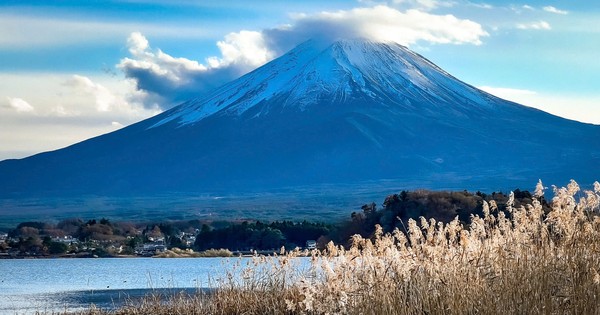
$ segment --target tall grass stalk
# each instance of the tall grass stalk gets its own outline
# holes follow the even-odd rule
[[[312,251],[309,270],[299,273],[293,259],[301,254],[297,251],[274,257],[257,257],[248,265],[237,264],[212,294],[178,295],[169,298],[151,297],[110,313],[119,314],[600,314],[600,219],[598,215],[600,200],[600,184],[596,183],[593,191],[581,192],[573,180],[566,188],[555,188],[551,211],[545,214],[537,198],[527,206],[514,207],[510,198],[507,212],[499,212],[495,204],[484,203],[484,216],[472,216],[470,225],[463,225],[457,219],[447,224],[430,219],[411,220],[406,223],[406,232],[396,231],[385,235],[379,226],[371,238],[353,237],[349,250],[330,243],[325,251]],[[538,198],[544,194],[540,183],[535,193]],[[90,309],[90,315],[102,312]]]

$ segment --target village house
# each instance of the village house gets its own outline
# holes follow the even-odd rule
[[[65,235],[67,236],[57,237],[53,237],[51,241],[63,243],[68,245],[72,245],[79,244],[79,240],[69,235]]]
[[[146,243],[142,244],[142,245],[135,248],[135,252],[137,255],[146,256],[150,256],[159,253],[165,252],[167,248],[164,242],[165,241],[157,241],[159,242]]]

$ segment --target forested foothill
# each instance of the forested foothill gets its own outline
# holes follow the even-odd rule
[[[433,218],[439,222],[451,222],[456,216],[465,227],[469,224],[471,215],[483,215],[483,201],[496,204],[499,211],[505,211],[508,194],[500,192],[486,194],[481,192],[416,190],[404,191],[386,197],[380,206],[373,202],[364,205],[350,214],[347,220],[339,222],[320,222],[317,213],[312,221],[283,221],[265,222],[249,220],[228,221],[198,220],[132,223],[128,222],[114,222],[107,218],[83,220],[76,218],[53,223],[47,222],[22,222],[13,229],[0,235],[0,257],[55,256],[96,257],[126,255],[152,255],[174,248],[202,251],[221,248],[241,252],[259,250],[279,250],[283,245],[286,249],[305,248],[308,241],[316,241],[316,248],[324,248],[330,241],[345,246],[350,246],[349,240],[357,234],[364,238],[372,237],[378,224],[386,232],[391,232],[395,229],[406,232],[408,220],[422,217]],[[515,207],[531,203],[533,198],[530,192],[517,189],[514,193]],[[550,211],[550,206],[542,196],[541,204],[545,212]]]

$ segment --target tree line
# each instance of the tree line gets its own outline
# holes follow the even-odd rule
[[[226,248],[234,250],[263,249],[272,249],[284,246],[289,249],[304,246],[307,240],[317,240],[317,247],[324,248],[328,242],[332,241],[337,244],[347,245],[352,235],[360,234],[363,238],[371,237],[377,224],[381,226],[385,232],[391,232],[396,228],[403,232],[409,219],[417,219],[421,216],[448,223],[456,217],[465,225],[469,223],[471,215],[482,215],[484,200],[488,202],[493,200],[498,206],[498,211],[505,211],[508,198],[508,194],[497,192],[490,194],[478,192],[472,193],[465,191],[456,192],[444,191],[415,190],[417,191],[402,191],[397,194],[389,195],[379,208],[374,202],[362,206],[360,211],[352,212],[349,219],[332,224],[304,222],[297,223],[289,221],[277,222],[266,224],[259,221],[253,222],[243,222],[239,224],[232,224],[226,227],[214,228],[205,224],[198,235],[195,245],[197,249],[202,250],[212,248]],[[515,206],[530,204],[533,198],[529,191],[514,190]],[[542,197],[542,205],[547,212],[550,208],[549,204]]]
[[[347,246],[352,235],[358,234],[364,237],[371,237],[376,224],[380,225],[386,233],[398,229],[404,232],[408,219],[417,219],[421,216],[448,223],[456,217],[464,224],[469,224],[471,215],[482,215],[483,201],[493,201],[498,205],[499,211],[505,211],[508,195],[501,192],[487,194],[479,192],[414,190],[401,192],[387,196],[380,206],[373,202],[363,205],[359,211],[352,212],[347,220],[333,223],[311,222],[277,221],[266,223],[259,221],[228,222],[224,221],[202,221],[198,220],[138,223],[124,222],[114,222],[105,218],[97,220],[67,219],[54,224],[42,222],[23,222],[8,233],[9,238],[3,244],[0,240],[0,251],[15,248],[22,252],[30,252],[42,254],[57,254],[80,251],[85,247],[93,247],[105,254],[131,254],[137,246],[146,242],[161,240],[167,247],[189,248],[200,250],[223,248],[234,250],[264,250],[277,249],[283,246],[287,248],[304,247],[308,240],[317,240],[317,246],[322,248],[330,241]],[[529,191],[514,190],[515,206],[530,203],[533,198]],[[67,244],[55,240],[68,236],[78,240],[78,244]],[[549,204],[542,198],[542,206],[549,211]]]

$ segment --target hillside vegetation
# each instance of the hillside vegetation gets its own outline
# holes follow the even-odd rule
[[[88,314],[112,313],[117,314],[596,314],[600,313],[600,220],[598,216],[600,200],[600,184],[596,182],[593,191],[581,191],[574,181],[565,188],[556,188],[547,212],[542,206],[543,187],[540,182],[530,203],[516,206],[513,192],[507,196],[506,211],[500,211],[496,202],[482,201],[482,215],[470,215],[470,225],[462,224],[457,218],[447,223],[431,219],[408,219],[404,230],[396,228],[388,233],[378,224],[369,238],[353,235],[349,249],[329,243],[325,250],[312,252],[310,268],[299,272],[295,258],[301,252],[293,251],[281,256],[255,258],[253,264],[232,266],[229,277],[220,280],[218,289],[212,294],[182,295],[169,298],[154,296],[112,312],[89,309]]]
[[[213,220],[169,220],[150,222],[136,222],[116,221],[105,218],[84,220],[80,218],[65,219],[55,223],[33,221],[21,222],[13,229],[9,231],[5,240],[0,239],[0,255],[9,253],[15,257],[66,255],[83,257],[93,255],[104,257],[109,256],[133,254],[144,244],[159,242],[166,249],[176,249],[202,251],[213,249],[228,249],[232,251],[278,251],[283,246],[289,249],[306,246],[307,241],[315,241],[318,249],[324,250],[330,241],[343,245],[347,249],[351,246],[350,239],[357,234],[365,238],[372,236],[376,225],[380,225],[385,233],[398,229],[404,232],[409,219],[418,219],[423,216],[447,223],[457,218],[461,224],[468,225],[471,215],[483,215],[483,201],[496,204],[499,212],[507,213],[508,194],[497,192],[487,194],[479,192],[473,193],[465,191],[434,191],[426,190],[404,191],[387,196],[380,207],[373,203],[363,205],[360,211],[354,212],[344,220],[327,223],[317,222],[325,219],[313,212],[311,221],[282,221],[262,222],[258,220],[217,221]],[[531,203],[533,198],[530,192],[517,189],[513,194],[514,207]],[[549,211],[549,205],[543,197],[539,199],[545,213]]]

